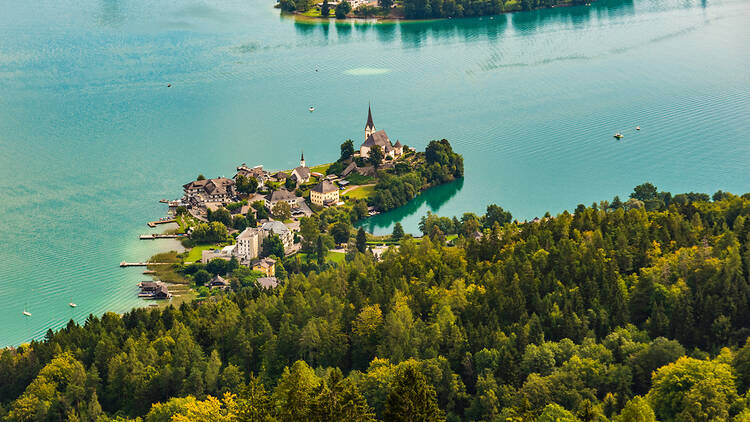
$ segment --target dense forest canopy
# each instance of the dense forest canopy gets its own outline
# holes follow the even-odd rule
[[[750,380],[750,195],[667,194],[647,184],[638,187],[627,202],[616,199],[529,222],[514,222],[509,212],[491,205],[484,216],[467,214],[455,219],[428,215],[421,225],[427,236],[405,240],[377,261],[369,252],[352,254],[346,262],[306,274],[291,273],[276,291],[249,286],[220,298],[163,309],[136,309],[121,316],[110,313],[49,333],[44,340],[4,351],[0,356],[0,414],[9,421],[53,420],[238,421],[262,420],[517,421],[747,421]],[[446,232],[459,234],[446,246]],[[338,224],[331,220],[324,230],[331,230]]]

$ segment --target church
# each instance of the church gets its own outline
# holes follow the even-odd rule
[[[361,146],[359,151],[361,157],[369,157],[369,152],[372,147],[376,145],[379,145],[385,156],[390,156],[391,158],[395,158],[403,154],[403,145],[397,140],[396,144],[392,144],[385,131],[381,130],[377,131],[374,125],[371,111],[371,107],[368,106],[368,116],[365,128],[365,140]]]

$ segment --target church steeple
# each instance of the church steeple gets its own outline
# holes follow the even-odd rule
[[[300,162],[300,167],[306,167],[305,162],[304,156],[304,152],[302,150]]]
[[[367,122],[365,128],[365,140],[373,133],[375,132],[375,127],[373,121],[370,104],[368,102],[368,117]]]

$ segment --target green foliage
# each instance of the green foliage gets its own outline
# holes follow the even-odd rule
[[[335,10],[335,14],[337,19],[342,19],[346,18],[347,14],[350,13],[352,8],[350,3],[346,0],[342,0],[336,7]]]
[[[354,145],[352,140],[351,139],[347,139],[344,143],[341,144],[340,149],[340,156],[339,160],[342,161],[351,158],[354,154]]]
[[[213,211],[209,210],[208,214],[208,218],[209,222],[218,222],[222,223],[225,227],[232,227],[232,216],[229,210],[223,207]]]
[[[747,420],[748,340],[750,284],[750,198],[725,194],[719,201],[705,201],[701,194],[667,195],[660,191],[657,198],[673,198],[658,210],[601,205],[521,224],[512,222],[499,207],[481,217],[469,213],[453,219],[429,217],[436,236],[416,240],[406,237],[377,261],[369,254],[353,253],[334,267],[291,256],[276,264],[281,284],[277,289],[258,289],[255,272],[226,263],[226,276],[238,290],[193,303],[90,317],[81,325],[72,322],[41,340],[0,352],[0,402],[14,420],[90,420],[101,411],[113,417],[153,420],[331,420],[352,419],[445,418],[449,420],[537,420],[543,417],[625,421]],[[319,243],[328,249],[336,227],[351,223],[351,210],[329,209],[301,222],[303,240],[313,254]],[[174,264],[176,270],[195,279],[204,277],[209,266]],[[446,246],[436,233],[444,228],[460,234],[454,246]],[[483,236],[461,238],[479,227]]]
[[[391,236],[391,240],[398,241],[404,236],[404,231],[402,226],[400,222],[396,222],[393,229]]]
[[[330,13],[330,8],[328,2],[328,0],[323,0],[323,2],[321,6],[321,16],[326,18],[329,17]]]
[[[244,194],[248,194],[255,193],[259,185],[258,180],[254,177],[247,177],[243,175],[238,175],[235,180],[235,184],[236,190],[240,193]]]
[[[197,243],[217,243],[225,241],[228,237],[228,231],[226,227],[223,223],[216,221],[209,223],[202,223],[196,226],[189,237]]]
[[[367,245],[366,244],[367,241],[366,234],[363,228],[360,227],[357,232],[356,239],[356,247],[359,252],[364,253],[366,249]]]
[[[279,258],[284,257],[284,246],[282,241],[278,235],[271,235],[263,240],[261,247],[261,255],[264,257],[274,256]]]
[[[279,201],[274,205],[272,211],[271,209],[271,214],[275,219],[280,220],[287,220],[291,218],[291,206],[287,202],[283,201]]]

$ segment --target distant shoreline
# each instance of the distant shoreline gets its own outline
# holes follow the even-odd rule
[[[294,21],[315,23],[320,22],[349,23],[360,23],[391,24],[401,22],[433,22],[457,19],[478,19],[487,18],[492,19],[496,16],[501,16],[515,13],[524,12],[581,6],[589,6],[597,0],[590,0],[592,1],[584,4],[565,4],[555,5],[527,10],[514,10],[504,11],[497,14],[453,17],[419,18],[410,18],[395,15],[366,17],[362,16],[348,16],[343,19],[332,17],[325,18],[321,16],[310,16],[303,14],[306,12],[292,11],[294,12],[281,11],[280,16],[294,19]],[[278,3],[273,7],[279,8]]]

